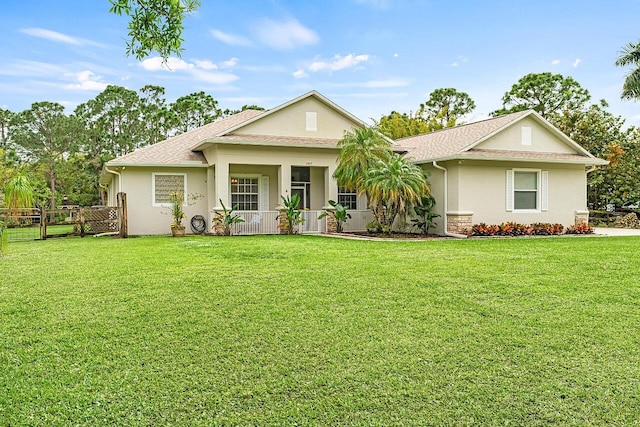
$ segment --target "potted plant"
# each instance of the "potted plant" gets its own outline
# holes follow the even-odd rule
[[[246,221],[234,211],[238,209],[238,205],[234,205],[229,209],[224,205],[221,199],[219,199],[220,205],[223,209],[220,211],[216,211],[213,218],[214,233],[217,235],[231,236],[233,231],[233,225]]]
[[[347,208],[341,204],[336,202],[333,200],[329,200],[328,202],[332,209],[327,209],[317,218],[320,219],[324,218],[328,216],[335,222],[335,229],[337,233],[342,233],[343,227],[347,220],[351,218]]]
[[[181,237],[185,235],[185,227],[182,223],[182,220],[186,217],[184,211],[184,193],[178,191],[170,192],[170,197],[169,197],[171,213],[173,220],[171,224],[171,232],[173,237]]]

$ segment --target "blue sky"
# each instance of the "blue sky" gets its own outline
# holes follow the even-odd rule
[[[478,106],[466,120],[479,120],[501,106],[502,95],[526,73],[547,71],[573,77],[591,93],[593,101],[605,98],[611,104],[610,111],[627,119],[628,124],[640,125],[640,104],[618,99],[626,70],[613,66],[622,46],[640,40],[640,0],[540,0],[533,2],[514,0],[436,0],[430,1],[352,0],[300,1],[254,0],[228,1],[202,0],[201,8],[185,20],[183,57],[170,59],[171,70],[161,67],[158,57],[139,62],[125,55],[126,19],[109,13],[109,0],[26,0],[5,2],[0,19],[0,57],[0,107],[20,111],[39,101],[60,101],[70,112],[76,105],[96,96],[108,83],[136,90],[149,83],[165,87],[168,101],[202,89],[217,99],[221,108],[237,108],[248,103],[270,108],[314,89],[365,121],[393,111],[414,112],[435,88],[452,87],[468,93]]]

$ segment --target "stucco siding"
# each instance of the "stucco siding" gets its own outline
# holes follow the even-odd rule
[[[312,97],[309,97],[283,109],[275,112],[261,120],[249,124],[233,132],[235,134],[241,135],[245,134],[258,135],[305,137],[340,139],[344,134],[345,129],[349,130],[360,126],[359,124],[340,114],[326,104]],[[317,120],[317,131],[306,131],[306,112],[315,112]]]
[[[479,149],[507,150],[537,152],[553,153],[576,154],[576,150],[571,147],[535,120],[531,118],[527,117],[513,125],[488,139],[474,148]],[[526,127],[531,129],[531,145],[522,145],[522,128]]]
[[[450,190],[458,192],[459,205],[456,210],[473,212],[473,224],[483,222],[492,224],[511,221],[528,224],[536,222],[555,223],[561,223],[566,226],[573,224],[576,210],[586,210],[586,175],[584,166],[578,165],[574,166],[568,165],[544,164],[508,163],[504,162],[491,164],[469,164],[459,168],[459,179],[456,187]],[[548,210],[534,213],[527,213],[507,210],[506,199],[506,170],[515,168],[548,171]]]
[[[444,204],[444,171],[435,168],[431,165],[424,165],[423,168],[429,172],[428,182],[430,183],[431,194],[435,199],[437,201],[433,211],[441,216],[436,218],[433,220],[437,224],[435,229],[430,229],[430,233],[442,235],[444,234],[445,211]]]
[[[195,215],[201,215],[208,219],[207,206],[207,172],[205,168],[144,168],[128,167],[121,171],[122,177],[122,190],[127,194],[128,210],[128,229],[130,235],[169,234],[172,218],[168,208],[153,205],[152,185],[153,173],[185,173],[187,178],[187,194],[197,194],[202,196],[191,205],[185,207],[186,219],[182,222],[186,227],[188,233],[190,233],[189,221]]]

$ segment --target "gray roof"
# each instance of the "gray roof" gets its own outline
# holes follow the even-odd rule
[[[398,145],[405,148],[407,152],[406,157],[414,163],[425,163],[434,161],[456,159],[515,160],[522,161],[576,163],[606,165],[606,161],[593,156],[532,110],[527,110],[433,132],[397,140]],[[548,153],[508,150],[492,150],[476,149],[475,147],[487,139],[524,118],[529,116],[537,121],[575,150],[577,154]]]
[[[228,130],[265,113],[265,111],[251,110],[246,110],[168,139],[153,145],[142,148],[126,155],[109,161],[107,165],[112,166],[137,164],[138,165],[165,165],[169,166],[202,165],[208,165],[203,153],[192,150],[204,140],[215,138],[223,134]]]

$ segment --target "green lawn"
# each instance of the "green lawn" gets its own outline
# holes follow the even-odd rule
[[[265,236],[261,237],[112,238],[74,238],[12,243],[0,264],[0,425],[261,425],[627,425],[640,423],[640,238],[579,237],[391,242],[355,241],[309,236]]]

